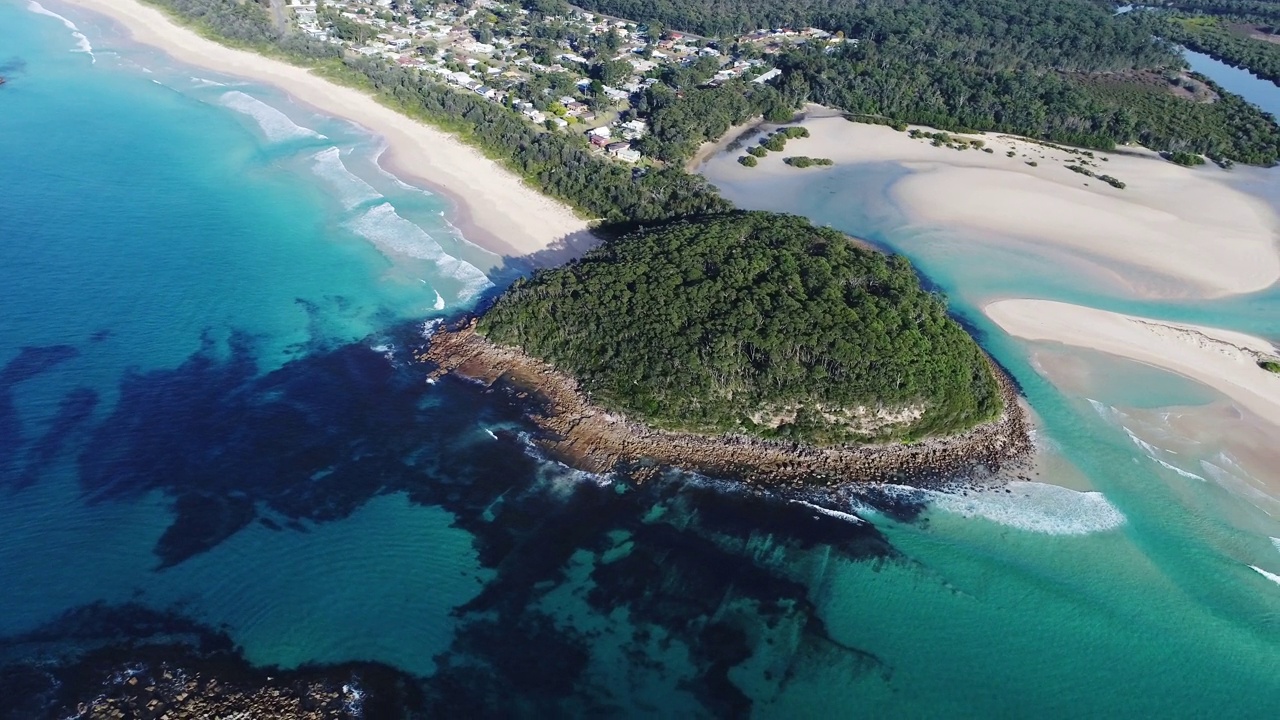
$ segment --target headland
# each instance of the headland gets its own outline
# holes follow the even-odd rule
[[[508,257],[534,256],[539,265],[557,265],[594,244],[588,223],[567,206],[545,196],[494,161],[445,132],[419,122],[384,105],[366,93],[334,83],[306,69],[253,52],[231,48],[208,39],[176,23],[159,10],[132,0],[59,0],[105,15],[124,26],[136,41],[159,49],[177,60],[214,71],[278,87],[299,102],[324,113],[354,122],[386,140],[388,148],[382,159],[386,169],[408,180],[417,180],[451,197],[457,206],[455,223],[470,240],[494,253]]]
[[[418,359],[433,366],[431,377],[453,374],[492,386],[509,386],[523,400],[532,400],[529,417],[542,432],[535,442],[555,458],[571,466],[597,474],[623,469],[640,479],[669,466],[779,491],[854,483],[890,482],[921,487],[935,487],[980,468],[993,471],[1027,460],[1032,450],[1026,415],[1013,381],[992,361],[1005,409],[997,419],[958,434],[905,444],[817,446],[738,435],[706,435],[653,429],[593,404],[574,378],[516,348],[498,345],[477,334],[473,318],[436,332]]]

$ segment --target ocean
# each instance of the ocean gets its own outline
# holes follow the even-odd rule
[[[838,179],[842,195],[779,187],[778,203],[907,254],[1020,382],[1041,422],[1042,472],[997,491],[946,494],[891,487],[851,497],[767,498],[714,479],[677,474],[643,485],[574,471],[535,453],[517,399],[461,381],[428,384],[410,358],[436,319],[457,317],[515,276],[448,222],[449,200],[382,172],[378,139],[347,123],[317,114],[273,90],[182,65],[128,41],[119,28],[86,12],[18,0],[0,5],[0,257],[0,718],[56,717],[60,663],[103,647],[122,668],[138,661],[132,648],[178,641],[177,626],[226,637],[250,663],[284,669],[369,663],[407,677],[429,716],[752,717],[1026,715],[1270,716],[1280,698],[1280,584],[1280,528],[1275,509],[1238,491],[1250,482],[1212,447],[1196,463],[1155,443],[1161,408],[1217,402],[1211,392],[1154,370],[1100,357],[1083,358],[1110,380],[1086,396],[1067,394],[1040,378],[1024,345],[1003,335],[977,311],[985,297],[1023,292],[1279,336],[1280,292],[1184,306],[1131,301],[1071,282],[1005,245],[904,227],[881,191],[894,167]]]

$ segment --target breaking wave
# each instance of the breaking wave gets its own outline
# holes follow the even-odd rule
[[[436,241],[418,226],[398,215],[391,203],[383,203],[371,208],[349,224],[350,228],[370,241],[382,251],[430,261],[444,274],[460,282],[463,287],[459,295],[460,300],[470,299],[493,285],[485,274],[476,267],[446,253]]]
[[[280,142],[288,140],[308,138],[313,139],[326,139],[324,136],[310,129],[298,125],[281,111],[245,93],[233,90],[222,95],[219,101],[223,105],[253,118],[270,142]]]
[[[820,506],[812,503],[800,500],[792,500],[791,503],[804,506],[818,513],[848,522],[861,525],[868,522],[854,514],[839,511]]]
[[[1205,478],[1195,473],[1184,470],[1159,458],[1153,457],[1152,458],[1155,462],[1164,467],[1184,477],[1197,480],[1201,482],[1206,482]]]
[[[438,291],[435,291],[436,299],[434,303],[433,308],[438,311],[445,309],[445,301]]]
[[[1030,532],[1053,535],[1081,535],[1112,530],[1126,523],[1126,517],[1099,492],[1081,492],[1050,484],[1014,480],[1005,486],[970,492],[966,495],[931,491],[925,493],[931,506],[943,511],[969,518],[983,518],[999,524]]]
[[[1279,585],[1280,585],[1280,575],[1274,574],[1255,565],[1250,565],[1249,567],[1264,577]]]
[[[32,12],[54,18],[60,20],[72,33],[77,42],[77,47],[76,51],[85,53],[89,55],[92,63],[96,63],[96,57],[93,53],[93,47],[88,39],[73,22],[61,15],[47,9],[35,0],[29,0],[27,7]]]
[[[227,84],[221,82],[192,76],[190,80],[198,86],[205,87],[223,87]]]
[[[317,175],[327,182],[337,193],[344,206],[349,209],[382,197],[380,193],[365,181],[348,170],[342,160],[338,148],[332,147],[313,155],[313,168]]]

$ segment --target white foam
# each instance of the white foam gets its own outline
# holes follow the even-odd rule
[[[368,183],[348,170],[341,158],[338,148],[332,147],[313,155],[313,170],[335,190],[344,206],[349,209],[382,197],[380,193]]]
[[[270,142],[280,142],[290,140],[307,138],[316,139],[326,139],[324,136],[310,129],[298,125],[281,111],[245,93],[233,90],[223,94],[218,101],[223,105],[253,118]]]
[[[493,440],[498,440],[498,436],[489,428],[484,428],[484,432],[488,434]]]
[[[438,311],[445,309],[445,301],[438,291],[435,291],[436,299],[434,303],[433,308]]]
[[[1150,457],[1156,458],[1157,454],[1161,449],[1151,444],[1146,442],[1140,438],[1131,430],[1127,427],[1122,426],[1122,428],[1131,440]]]
[[[93,47],[88,39],[73,22],[61,15],[47,9],[34,0],[29,0],[27,7],[31,12],[51,17],[60,20],[72,33],[77,42],[77,51],[85,53],[89,55],[92,63],[96,63],[96,57],[93,53]]]
[[[1155,462],[1168,469],[1182,476],[1204,482],[1206,481],[1204,477],[1182,469],[1157,457],[1151,457]]]
[[[1280,507],[1280,501],[1255,485],[1249,474],[1230,457],[1224,453],[1220,453],[1215,457],[1216,463],[1201,459],[1201,465],[1208,477],[1220,486],[1240,497],[1269,515],[1274,515]]]
[[[1270,539],[1273,545],[1279,553],[1280,551],[1280,538],[1276,537],[1271,537]]]
[[[434,197],[434,194],[423,188],[406,183],[398,176],[384,168],[381,163],[381,159],[388,149],[388,146],[384,143],[379,149],[374,158],[374,164],[381,173],[395,183],[402,189],[407,191],[420,193],[424,195]]]
[[[429,340],[443,324],[443,320],[438,318],[423,322],[423,323],[420,327],[420,334],[423,339]]]
[[[824,507],[804,501],[796,500],[792,500],[791,503],[805,506],[821,514],[855,524],[866,524],[865,520],[853,514],[842,512]]]
[[[1081,535],[1115,529],[1126,522],[1126,517],[1099,492],[1081,492],[1050,484],[1021,481],[1014,481],[1004,487],[970,492],[966,495],[929,491],[925,493],[930,505],[940,510],[970,518],[983,518],[999,524],[1030,532],[1054,535]]]
[[[1249,567],[1266,578],[1279,585],[1280,585],[1280,575],[1274,574],[1254,565],[1250,565]]]
[[[460,300],[468,299],[493,286],[486,275],[476,267],[446,253],[434,239],[418,226],[398,215],[391,203],[383,203],[369,209],[359,217],[348,224],[351,229],[369,240],[385,254],[398,254],[431,261],[444,274],[462,283],[463,287],[459,295]]]
[[[197,77],[190,77],[190,80],[198,86],[207,87],[223,87],[227,84],[221,82]]]

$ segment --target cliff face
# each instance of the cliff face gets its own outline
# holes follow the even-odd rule
[[[651,429],[593,405],[572,378],[515,348],[496,345],[475,332],[475,320],[458,327],[438,331],[418,359],[433,366],[432,378],[452,373],[491,385],[508,384],[531,402],[530,418],[544,431],[536,442],[551,455],[575,467],[597,473],[627,469],[642,476],[665,465],[774,488],[796,488],[857,482],[889,482],[928,487],[980,467],[994,470],[1028,456],[1032,448],[1026,418],[1012,381],[992,363],[1004,401],[1004,410],[998,418],[959,434],[910,444],[858,445],[820,447],[734,435],[703,435]]]

